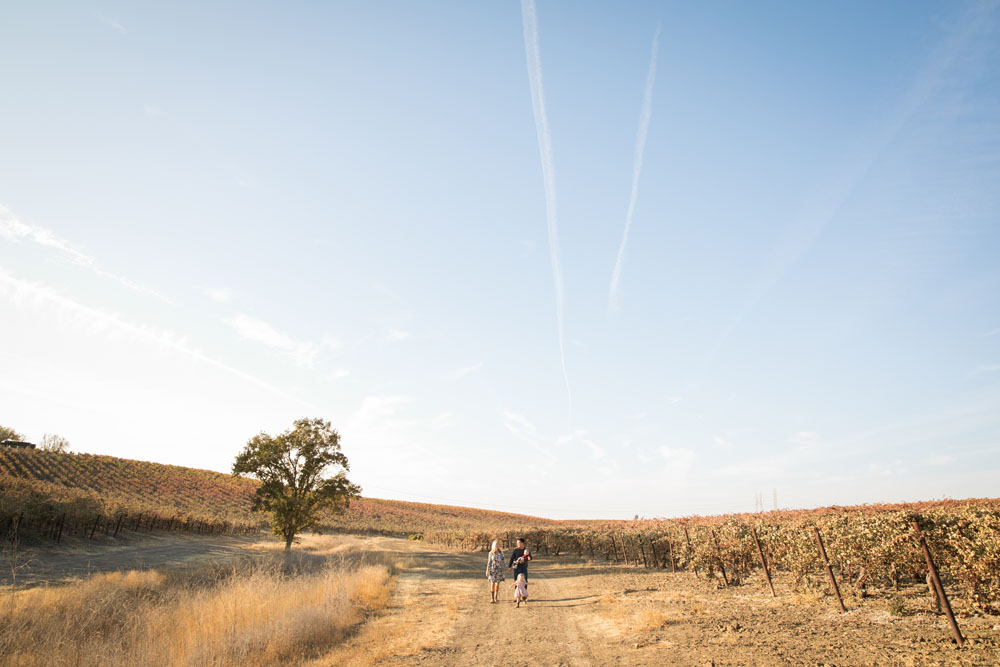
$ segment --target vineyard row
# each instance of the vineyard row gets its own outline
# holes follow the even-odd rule
[[[74,535],[91,539],[98,535],[115,538],[124,531],[141,532],[151,532],[155,530],[188,532],[213,535],[259,535],[261,527],[257,524],[222,521],[206,521],[175,516],[167,517],[148,512],[133,516],[123,512],[113,516],[99,515],[87,518],[67,513],[44,515],[26,515],[22,512],[15,516],[3,517],[5,525],[4,542],[15,543],[22,537],[29,534],[40,536],[60,542],[64,535]]]
[[[898,589],[903,581],[926,581],[928,562],[912,527],[917,519],[946,585],[958,587],[971,606],[985,613],[1000,614],[1000,508],[994,503],[960,505],[917,514],[907,511],[847,511],[772,519],[760,515],[638,522],[618,522],[592,528],[537,529],[520,532],[461,531],[429,530],[421,536],[426,540],[466,550],[486,550],[494,538],[508,549],[517,537],[525,537],[532,548],[542,555],[574,554],[583,557],[652,568],[687,570],[719,580],[722,586],[738,586],[755,572],[766,574],[764,566],[791,574],[794,587],[816,587],[825,577],[827,559],[839,577],[863,597],[868,587]]]

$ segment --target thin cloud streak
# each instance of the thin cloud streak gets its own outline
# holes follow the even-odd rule
[[[385,335],[385,339],[389,342],[400,342],[408,339],[411,335],[409,332],[400,330],[392,329],[388,329]]]
[[[148,294],[168,303],[171,303],[170,299],[154,291],[136,283],[124,277],[101,269],[94,258],[72,247],[69,242],[55,235],[52,231],[42,227],[25,223],[16,217],[9,209],[0,204],[0,237],[16,244],[22,240],[29,240],[43,246],[57,250],[69,256],[72,262],[77,265],[88,269],[99,276],[111,279],[128,288],[135,291]]]
[[[458,381],[475,372],[482,368],[483,364],[482,362],[476,364],[461,368],[448,373],[448,378],[453,381]]]
[[[277,330],[268,323],[243,314],[238,314],[223,321],[235,330],[244,339],[259,343],[280,351],[286,355],[297,365],[301,367],[312,368],[319,351],[318,346],[312,343],[296,341],[289,336]]]
[[[117,315],[82,304],[62,294],[48,286],[19,279],[0,267],[0,297],[8,297],[15,305],[32,304],[48,304],[61,314],[78,323],[85,332],[93,335],[106,334],[111,336],[128,335],[159,347],[170,349],[235,376],[250,383],[268,390],[285,398],[315,410],[316,406],[254,376],[211,358],[199,351],[189,347],[187,338],[171,332],[128,322]]]
[[[203,289],[204,294],[211,299],[219,303],[227,303],[232,300],[234,294],[232,289],[223,286],[212,288]]]
[[[623,260],[635,208],[645,148],[652,111],[652,99],[655,82],[659,40],[662,25],[658,23],[653,39],[644,95],[640,113],[634,152],[633,173],[631,192],[627,212],[625,226],[615,265],[613,271],[609,291],[609,308],[616,311],[618,307],[618,294]]]
[[[127,34],[127,28],[119,22],[114,19],[106,16],[102,16],[98,18],[104,24],[109,26],[118,32],[122,34]]]
[[[572,395],[566,366],[564,336],[564,290],[559,248],[557,206],[553,155],[550,130],[545,105],[541,62],[540,58],[537,16],[534,0],[522,0],[521,6],[526,58],[534,116],[542,169],[546,204],[546,214],[551,265],[555,290],[557,330],[561,365],[570,410],[572,414]]]

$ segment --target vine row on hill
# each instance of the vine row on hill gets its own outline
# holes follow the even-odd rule
[[[762,574],[761,553],[771,569],[790,573],[795,588],[821,586],[824,571],[813,528],[821,533],[828,557],[842,580],[863,597],[867,588],[899,588],[902,582],[924,582],[927,571],[924,556],[913,532],[912,521],[917,519],[947,586],[958,588],[971,605],[983,613],[1000,614],[1000,500],[948,501],[902,506],[870,506],[662,520],[583,522],[563,528],[455,530],[434,530],[423,533],[420,538],[459,549],[486,550],[495,538],[507,549],[521,535],[542,555],[568,554],[647,567],[687,570],[725,581],[726,585],[741,585],[757,572]]]

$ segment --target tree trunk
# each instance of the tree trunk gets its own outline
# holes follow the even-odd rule
[[[294,537],[294,533],[290,533],[285,535],[285,552],[290,551]]]

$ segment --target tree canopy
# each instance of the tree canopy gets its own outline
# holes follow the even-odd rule
[[[295,536],[304,530],[318,530],[321,510],[341,511],[348,506],[351,497],[357,497],[362,489],[348,480],[345,473],[349,470],[348,458],[341,451],[339,434],[328,421],[320,419],[300,419],[295,421],[293,427],[274,437],[262,432],[250,439],[236,458],[232,470],[233,475],[248,475],[260,480],[261,484],[256,493],[253,504],[254,510],[270,512],[274,534],[284,537],[286,550],[290,548]]]
[[[52,452],[65,453],[69,452],[70,443],[67,439],[61,436],[53,434],[45,434],[39,446],[40,449]]]
[[[12,428],[0,425],[0,442],[7,441],[23,441],[25,437]]]

